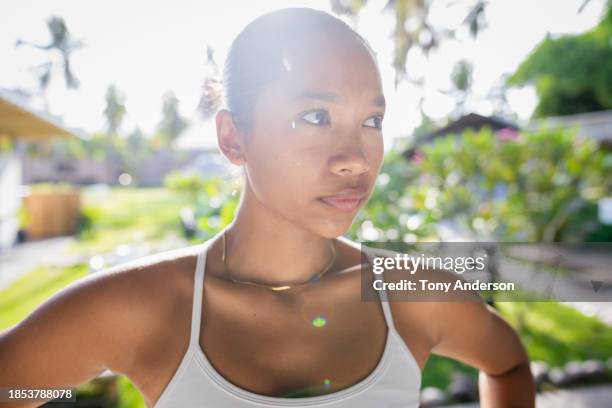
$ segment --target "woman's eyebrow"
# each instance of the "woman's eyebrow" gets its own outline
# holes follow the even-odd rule
[[[334,102],[340,99],[336,94],[324,92],[312,91],[304,91],[298,93],[292,100],[312,99],[321,100],[328,102]]]
[[[374,98],[374,100],[372,102],[373,105],[378,107],[385,108],[386,106],[386,101],[384,95],[379,95],[378,97]]]
[[[328,102],[335,102],[342,98],[335,94],[326,92],[310,91],[304,91],[297,94],[293,99],[294,100],[312,99],[325,101]],[[384,108],[386,105],[386,103],[384,95],[380,95],[372,100],[371,104],[375,106]]]

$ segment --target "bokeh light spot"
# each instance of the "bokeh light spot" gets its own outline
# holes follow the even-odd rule
[[[320,328],[326,325],[327,321],[324,317],[320,316],[318,316],[312,320],[312,325],[315,327]]]
[[[119,185],[126,186],[131,185],[133,180],[131,175],[127,173],[121,173],[118,178]]]

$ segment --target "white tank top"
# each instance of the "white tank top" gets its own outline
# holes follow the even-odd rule
[[[190,343],[177,370],[163,391],[154,408],[209,408],[286,407],[367,408],[417,408],[419,404],[419,393],[421,382],[421,371],[414,357],[394,327],[390,307],[387,301],[381,301],[388,330],[384,352],[375,369],[365,378],[353,385],[336,392],[317,396],[290,398],[265,396],[242,389],[224,378],[210,363],[199,344],[203,286],[207,250],[212,240],[208,240],[198,254],[195,274]]]

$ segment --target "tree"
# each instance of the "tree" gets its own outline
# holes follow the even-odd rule
[[[517,118],[516,113],[513,113],[509,103],[507,95],[508,87],[508,77],[511,75],[506,73],[502,75],[494,86],[490,90],[487,97],[493,104],[493,114],[499,116],[509,118],[513,118],[516,122]]]
[[[138,164],[147,158],[150,154],[149,145],[148,141],[139,127],[136,127],[127,137],[125,146],[122,150],[124,167],[136,180],[137,176],[137,172]]]
[[[414,81],[415,79],[408,76],[406,64],[408,52],[414,47],[418,47],[427,55],[439,46],[441,41],[455,37],[455,31],[462,27],[452,29],[434,26],[430,21],[429,14],[433,0],[388,0],[383,10],[395,14],[395,25],[393,33],[394,49],[394,55],[393,66],[396,72],[396,84],[405,79]],[[467,28],[474,39],[486,25],[484,15],[487,3],[483,0],[469,0],[469,10],[461,25]],[[354,21],[362,8],[367,4],[369,0],[330,0],[332,9],[336,14],[350,16]],[[455,6],[458,1],[452,1],[448,6]]]
[[[534,117],[544,117],[554,115],[564,115],[601,110],[612,109],[612,33],[612,6],[609,6],[602,20],[594,29],[579,35],[565,35],[558,38],[546,37],[507,81],[512,86],[534,85],[539,98],[539,102],[534,113]]]
[[[426,57],[444,41],[454,39],[458,31],[465,28],[474,39],[486,27],[485,14],[487,2],[483,0],[447,1],[446,7],[468,6],[468,12],[459,27],[438,27],[431,23],[430,12],[434,0],[387,0],[382,12],[393,13],[395,21],[394,29],[392,35],[394,46],[393,67],[395,71],[395,87],[402,81],[408,81],[422,90],[426,87],[425,77],[414,77],[406,63],[410,51],[414,49],[421,51]],[[368,0],[330,0],[332,9],[336,14],[349,16],[353,22],[353,26],[356,27],[357,16],[362,8],[367,5]],[[419,109],[423,112],[425,93],[421,92],[419,103]]]
[[[125,99],[125,95],[118,90],[116,86],[113,84],[108,86],[105,98],[106,106],[103,112],[106,119],[107,132],[111,135],[116,135],[120,129],[122,123],[126,113]]]
[[[451,92],[457,100],[457,112],[459,116],[463,115],[466,100],[471,90],[473,66],[468,60],[461,60],[455,64],[451,76],[451,81],[454,88]]]
[[[24,45],[45,51],[58,52],[61,57],[63,75],[67,89],[78,89],[80,83],[72,71],[70,58],[72,53],[83,46],[83,42],[73,39],[63,18],[56,16],[51,16],[46,22],[51,38],[50,42],[46,45],[41,45],[28,42],[21,39],[17,39],[15,46],[19,47]],[[38,77],[39,89],[41,94],[47,103],[45,94],[51,79],[53,70],[57,64],[51,60],[32,68]]]
[[[182,116],[179,111],[179,100],[172,91],[167,91],[162,98],[162,119],[157,127],[159,140],[160,139],[167,145],[169,145],[180,136],[187,127],[188,123],[187,119]]]

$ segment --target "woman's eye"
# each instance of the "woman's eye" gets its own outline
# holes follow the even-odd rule
[[[382,123],[383,117],[379,115],[380,116],[376,116],[370,117],[365,123],[364,121],[364,126],[369,127],[371,127],[380,130],[382,129]]]
[[[311,111],[301,116],[301,118],[307,122],[312,124],[321,126],[330,124],[331,120],[328,112],[324,110],[314,110],[316,111]]]

